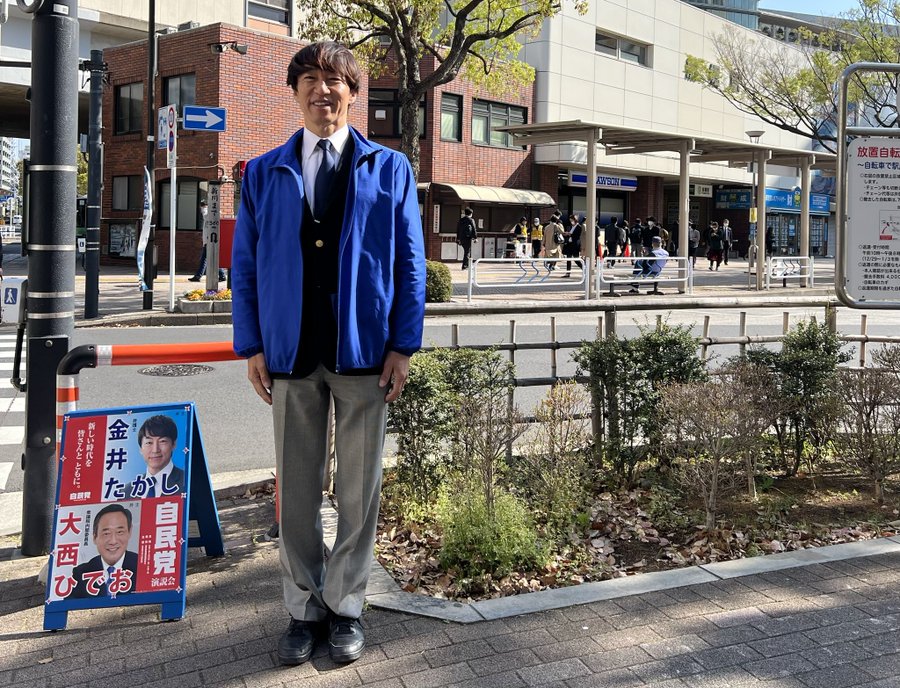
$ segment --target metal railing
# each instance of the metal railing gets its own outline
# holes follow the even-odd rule
[[[596,284],[595,289],[598,296],[620,296],[620,293],[615,291],[616,284],[644,286],[653,285],[653,290],[647,293],[656,295],[661,293],[658,288],[660,282],[669,283],[675,283],[680,285],[679,292],[693,293],[693,270],[690,258],[686,257],[671,256],[664,259],[666,263],[659,274],[651,276],[639,277],[634,274],[638,261],[655,260],[651,257],[631,257],[598,258],[595,272]],[[603,287],[608,287],[608,291],[600,294]]]
[[[473,288],[488,289],[532,288],[550,285],[583,286],[585,282],[584,259],[579,257],[569,258],[538,258],[516,257],[514,258],[480,258],[470,260],[468,269],[467,290],[467,301],[472,302]],[[570,278],[571,271],[566,271],[563,277],[555,277],[562,269],[561,262],[568,262],[578,271],[575,278]]]
[[[765,288],[770,290],[772,281],[780,279],[783,287],[787,287],[787,279],[799,279],[803,285],[811,288],[815,286],[815,258],[803,256],[779,256],[766,258],[765,281]]]

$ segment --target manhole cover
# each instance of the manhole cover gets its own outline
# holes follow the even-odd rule
[[[189,364],[178,364],[174,365],[160,365],[139,369],[139,373],[144,375],[168,377],[176,377],[197,375],[213,371],[213,367],[205,365]]]

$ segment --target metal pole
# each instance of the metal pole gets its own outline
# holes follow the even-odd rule
[[[766,178],[766,165],[769,151],[762,149],[757,152],[757,228],[756,239],[757,245],[756,268],[756,291],[762,291],[765,285],[764,281],[767,256],[765,250],[766,220],[766,196],[765,192]]]
[[[175,308],[175,257],[176,235],[177,213],[177,166],[170,167],[170,206],[169,210],[170,216],[169,239],[169,301],[168,312],[174,312]]]
[[[90,96],[88,188],[86,227],[85,286],[84,318],[89,320],[98,316],[100,258],[100,216],[102,173],[101,141],[102,135],[102,105],[103,77],[106,71],[106,67],[103,62],[103,53],[99,50],[91,50],[91,67]]]
[[[585,292],[585,298],[589,299],[596,296],[592,291],[591,269],[595,266],[597,252],[596,247],[595,224],[597,220],[596,185],[596,152],[597,142],[600,137],[600,129],[592,128],[587,141],[587,153],[586,210],[587,216],[584,231],[587,236],[587,250],[584,262]],[[585,247],[585,237],[582,235],[582,247]]]
[[[809,257],[810,233],[810,185],[810,158],[804,157],[802,162],[800,183],[801,191],[800,238],[799,255],[801,258],[801,262],[808,262]],[[801,287],[805,287],[809,286],[809,278],[803,277],[800,282]],[[808,261],[802,261],[803,257]]]
[[[148,75],[146,87],[147,117],[147,137],[146,166],[152,185],[154,181],[156,143],[155,139],[157,114],[154,105],[156,54],[155,0],[149,0],[147,55],[148,55]],[[153,310],[153,286],[155,271],[156,246],[155,241],[155,226],[151,225],[144,263],[144,281],[148,289],[143,292],[143,310]]]
[[[688,243],[690,202],[689,193],[690,174],[689,173],[690,151],[694,146],[694,141],[684,141],[681,146],[680,159],[679,204],[679,217],[678,256],[688,257]],[[686,279],[688,269],[687,264],[684,269],[679,269],[679,279]],[[679,287],[679,293],[684,293],[684,287]]]
[[[36,9],[32,25],[32,94],[30,127],[31,149],[31,183],[29,265],[29,292],[27,298],[28,353],[23,494],[22,553],[27,556],[41,556],[49,551],[56,486],[56,367],[66,352],[74,330],[76,161],[78,76],[78,23],[77,0],[52,0]]]

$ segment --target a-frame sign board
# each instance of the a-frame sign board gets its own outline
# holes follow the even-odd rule
[[[69,610],[135,605],[160,604],[162,620],[182,619],[185,611],[187,547],[203,547],[208,556],[223,556],[224,546],[201,432],[194,403],[76,411],[63,416],[53,534],[45,605],[44,630],[65,629]],[[200,536],[190,539],[188,531],[189,520],[196,520]]]

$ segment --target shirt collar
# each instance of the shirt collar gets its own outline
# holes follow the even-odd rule
[[[321,138],[311,132],[308,128],[304,128],[302,142],[302,159],[301,164],[305,164],[315,151]],[[327,137],[337,153],[337,158],[340,158],[345,147],[350,134],[348,125],[346,125]]]
[[[165,467],[155,474],[155,478],[160,485],[163,476],[167,476],[171,474],[173,469],[173,464],[171,458]],[[145,474],[148,479],[152,476],[148,470]]]

